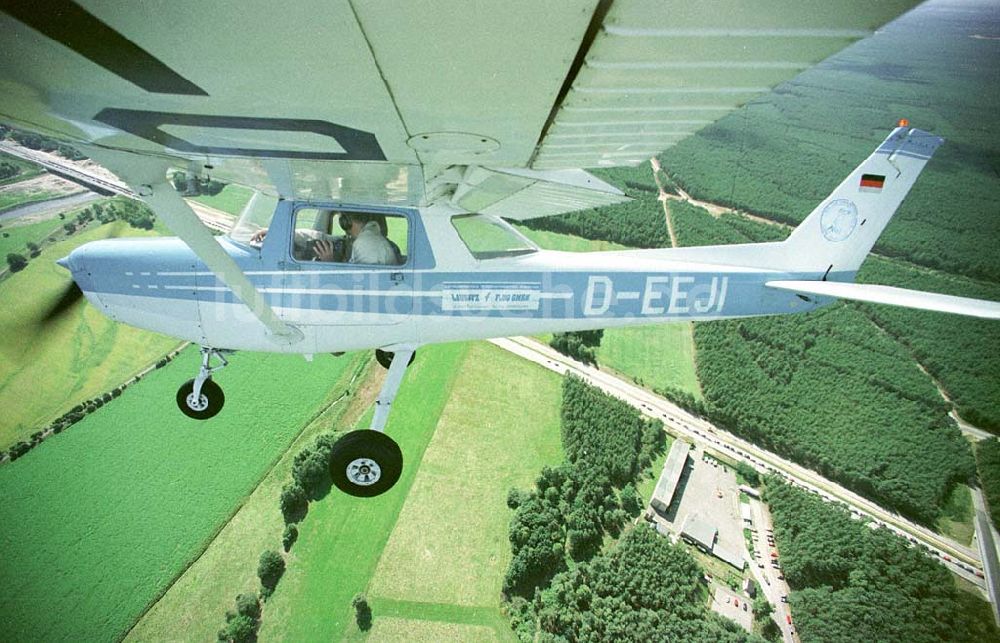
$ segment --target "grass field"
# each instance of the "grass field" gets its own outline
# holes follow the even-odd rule
[[[434,437],[424,457],[421,469],[383,554],[369,590],[377,608],[383,599],[414,605],[439,604],[449,605],[459,615],[471,608],[493,608],[495,619],[500,618],[500,595],[503,577],[510,558],[507,530],[511,513],[505,504],[509,488],[529,488],[543,466],[562,461],[559,408],[560,377],[489,344],[475,343],[460,369],[452,395],[439,420]]]
[[[189,349],[168,367],[156,370],[108,405],[16,461],[0,468],[0,547],[4,553],[0,581],[5,589],[0,599],[0,640],[107,640],[119,638],[150,603],[203,550],[286,449],[329,394],[330,388],[351,361],[321,355],[310,365],[297,356],[238,354],[216,379],[227,390],[227,406],[217,418],[204,423],[186,418],[177,409],[173,398],[178,384],[195,374],[199,354]]]
[[[0,283],[0,327],[6,331],[0,338],[0,407],[5,410],[0,426],[0,449],[7,448],[80,402],[117,386],[178,344],[178,340],[114,323],[82,300],[63,317],[40,331],[36,321],[60,295],[70,280],[69,273],[53,262],[85,242],[118,234],[125,236],[149,236],[149,232],[137,231],[122,222],[98,227],[47,248],[24,269]]]
[[[454,384],[458,367],[468,350],[468,344],[448,344],[423,348],[407,372],[406,379],[395,401],[387,430],[400,444],[405,464],[401,478],[392,490],[376,498],[362,499],[335,492],[312,504],[308,514],[299,527],[299,539],[287,559],[288,569],[264,610],[260,635],[261,640],[337,640],[352,620],[351,598],[366,587],[420,466],[421,459]]]
[[[364,638],[354,625],[350,599],[355,593],[366,590],[373,607],[376,627],[369,634],[370,641],[398,636],[412,626],[416,640],[510,640],[498,593],[509,556],[507,492],[511,486],[527,487],[544,464],[561,461],[558,408],[559,377],[484,343],[423,348],[395,405],[389,431],[400,440],[408,463],[402,480],[385,499],[360,501],[333,494],[313,507],[302,524],[299,542],[293,547],[290,568],[264,613],[261,639],[304,640]],[[422,458],[409,457],[414,447],[422,451]]]
[[[62,220],[55,219],[24,225],[14,225],[6,222],[0,230],[0,260],[4,259],[8,253],[19,253],[27,258],[29,254],[26,244],[30,242],[38,243],[53,232],[61,228],[63,224]],[[6,262],[2,265],[6,269]]]
[[[942,507],[942,515],[935,526],[937,531],[964,544],[971,544],[975,529],[973,523],[974,509],[971,494],[971,490],[966,484],[956,484],[949,495]]]
[[[226,610],[232,609],[234,597],[240,593],[255,593],[259,588],[256,567],[260,552],[266,549],[279,550],[284,525],[279,509],[279,498],[282,487],[289,478],[293,458],[303,447],[311,443],[318,434],[338,429],[351,397],[345,397],[329,407],[307,426],[209,546],[130,631],[125,641],[212,640],[223,623]],[[326,400],[336,400],[342,393],[355,390],[359,383],[354,378],[374,364],[369,352],[350,354],[338,359],[346,361],[338,379],[329,381],[330,389]],[[303,376],[308,372],[306,365],[299,365]]]
[[[11,164],[20,168],[20,174],[6,179],[0,180],[0,186],[18,182],[42,174],[46,170],[35,164],[5,153],[0,152],[0,162]]]
[[[41,189],[12,189],[0,193],[0,213],[19,206],[60,197],[67,194]]]
[[[213,208],[232,214],[238,215],[249,201],[253,194],[253,191],[245,187],[233,184],[227,184],[217,195],[203,195],[192,198],[193,200]]]
[[[688,392],[700,399],[702,396],[694,366],[695,351],[691,324],[687,322],[638,327],[606,329],[597,353],[598,362],[639,381],[644,386],[651,389],[675,388]]]

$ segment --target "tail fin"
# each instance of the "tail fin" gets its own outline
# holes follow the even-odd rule
[[[886,140],[833,191],[792,233],[784,243],[788,269],[829,273],[856,272],[923,169],[943,139],[917,129],[898,126]]]

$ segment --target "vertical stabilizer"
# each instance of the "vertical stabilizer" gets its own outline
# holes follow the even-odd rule
[[[819,271],[830,274],[856,272],[916,180],[920,173],[943,139],[920,130],[907,127],[897,127],[880,146],[839,185],[792,233],[784,243],[787,269],[798,271]]]

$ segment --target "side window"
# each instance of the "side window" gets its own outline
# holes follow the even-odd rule
[[[291,256],[298,261],[314,261],[330,263],[352,263],[372,265],[400,265],[406,262],[408,247],[408,225],[405,217],[372,213],[352,212],[313,208],[302,208],[296,212]]]

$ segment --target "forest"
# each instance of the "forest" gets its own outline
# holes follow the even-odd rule
[[[633,529],[627,519],[638,515],[642,504],[634,485],[638,475],[665,446],[661,423],[644,418],[635,409],[576,378],[568,376],[563,383],[562,436],[568,463],[543,469],[532,491],[511,490],[507,504],[515,510],[509,533],[513,556],[504,583],[507,613],[520,640],[634,640],[737,641],[756,640],[733,624],[712,614],[705,607],[701,570],[684,548],[673,544],[643,523]]]
[[[908,118],[911,124],[946,138],[875,248],[880,254],[981,279],[1000,280],[1000,255],[986,244],[1000,234],[1000,220],[996,218],[997,160],[1000,156],[1000,140],[993,134],[1000,123],[1000,94],[981,88],[995,85],[995,75],[989,66],[976,65],[976,60],[995,55],[988,42],[967,37],[977,29],[974,12],[945,11],[915,13],[810,70],[662,153],[658,158],[665,171],[693,196],[792,224],[798,223],[886,137],[900,116]],[[926,29],[934,29],[935,38],[926,38]]]
[[[765,499],[772,511],[775,539],[786,578],[792,590],[789,601],[795,625],[802,640],[827,642],[888,641],[926,642],[947,640],[964,641],[996,640],[999,635],[987,603],[970,594],[956,588],[948,571],[928,556],[922,547],[914,546],[885,529],[873,529],[865,522],[853,520],[844,508],[824,501],[817,496],[785,484],[776,476],[766,478]]]

